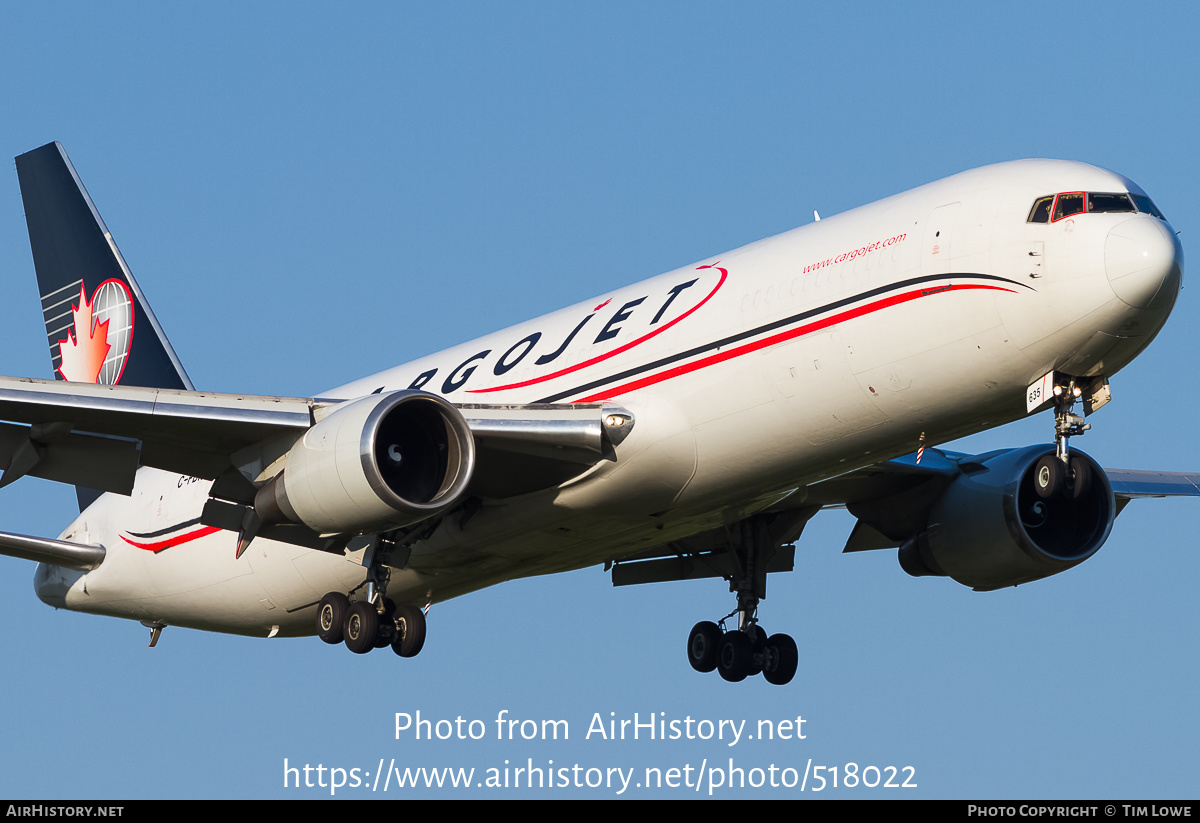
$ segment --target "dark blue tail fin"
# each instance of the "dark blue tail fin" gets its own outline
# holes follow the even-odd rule
[[[192,390],[193,386],[60,143],[54,142],[16,157],[16,161],[55,378],[75,381]]]
[[[192,384],[62,146],[57,141],[16,157],[16,161],[54,374],[57,379],[172,389],[194,389]],[[75,487],[81,512],[102,493],[93,489]]]

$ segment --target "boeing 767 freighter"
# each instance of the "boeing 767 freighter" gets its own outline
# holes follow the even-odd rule
[[[1130,497],[1198,493],[1195,475],[1106,470],[1069,444],[1110,396],[1109,378],[1135,359],[1167,321],[1180,287],[1183,254],[1175,232],[1141,187],[1119,174],[1073,161],[1021,160],[968,171],[672,271],[311,397],[244,396],[196,390],[60,144],[51,143],[16,158],[55,380],[0,377],[0,487],[28,474],[77,486],[82,512],[56,540],[0,533],[0,552],[39,561],[35,592],[50,606],[140,620],[152,630],[152,645],[166,625],[269,637],[316,634],[360,654],[389,645],[402,658],[422,650],[428,605],[511,579],[606,564],[616,585],[709,577],[726,579],[736,602],[726,618],[700,621],[686,640],[691,666],[735,682],[760,673],[773,684],[788,683],[797,670],[797,643],[758,622],[769,574],[792,569],[795,542],[808,520],[824,507],[844,506],[858,519],[844,550],[897,550],[901,567],[912,575],[942,575],[980,591],[1018,585],[1065,571],[1097,552]],[[1053,410],[1052,443],[978,455],[938,451],[936,445],[1045,409]]]

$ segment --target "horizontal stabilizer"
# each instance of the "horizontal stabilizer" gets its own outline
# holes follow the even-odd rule
[[[105,550],[102,546],[77,544],[67,541],[0,532],[0,554],[81,571],[89,571],[98,567],[105,558]]]

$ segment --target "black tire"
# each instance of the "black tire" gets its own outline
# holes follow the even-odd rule
[[[798,650],[793,638],[786,634],[779,633],[771,636],[766,642],[766,652],[765,664],[762,672],[765,680],[774,685],[785,685],[793,679],[798,666]]]
[[[396,606],[395,614],[393,619],[396,629],[396,633],[392,641],[392,649],[400,657],[414,657],[422,650],[426,636],[426,621],[424,613],[417,607],[406,605]]]
[[[356,654],[365,654],[373,649],[378,635],[379,617],[376,608],[370,603],[359,601],[352,605],[347,614],[344,633],[346,647]]]
[[[1065,475],[1063,463],[1056,455],[1048,454],[1042,456],[1035,464],[1033,477],[1035,492],[1040,499],[1050,499],[1058,495],[1063,490]]]
[[[738,629],[725,634],[719,647],[717,669],[721,677],[729,682],[739,682],[745,679],[751,671],[753,666],[753,643],[747,635]]]
[[[343,642],[345,619],[350,607],[350,603],[347,597],[339,592],[328,592],[319,603],[316,619],[317,633],[321,640],[329,644],[338,644]]]
[[[712,672],[717,666],[718,649],[722,639],[722,634],[719,627],[715,623],[708,621],[702,621],[693,627],[688,638],[688,660],[694,670],[704,673]]]
[[[1066,491],[1067,496],[1073,499],[1080,499],[1087,493],[1090,488],[1092,480],[1092,474],[1089,462],[1079,457],[1073,457],[1069,458],[1070,479]]]

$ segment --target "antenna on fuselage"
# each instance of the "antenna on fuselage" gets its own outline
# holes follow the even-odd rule
[[[818,210],[814,210],[814,218],[815,222],[820,222],[821,219],[817,211]]]

